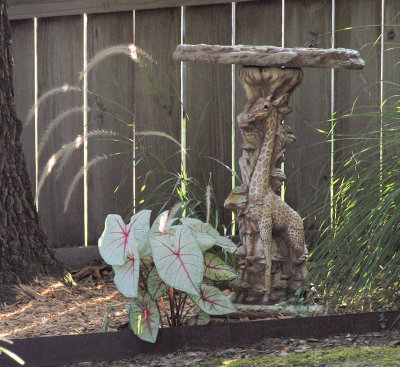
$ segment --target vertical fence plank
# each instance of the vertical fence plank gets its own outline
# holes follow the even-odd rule
[[[364,156],[373,159],[379,159],[379,118],[378,114],[380,102],[380,43],[376,42],[380,34],[381,12],[381,2],[374,0],[336,0],[336,47],[350,48],[359,50],[366,63],[365,68],[359,71],[351,70],[337,70],[335,78],[335,109],[338,117],[352,113],[363,116],[339,119],[335,127],[335,171],[344,160],[349,158],[354,151],[360,152],[363,148],[374,146],[374,150]],[[371,133],[376,132],[370,141],[362,144],[353,139],[348,138],[367,132]]]
[[[34,104],[35,93],[34,66],[34,22],[31,18],[30,20],[15,21],[11,22],[12,32],[12,53],[14,61],[14,91],[17,114],[18,118],[24,123],[29,110]],[[21,135],[21,141],[28,171],[32,186],[32,192],[35,193],[36,181],[35,177],[36,173],[35,162],[35,123],[33,118],[28,126],[24,126]]]
[[[105,59],[91,70],[88,75],[88,106],[90,110],[88,114],[88,131],[97,129],[111,130],[119,135],[115,137],[108,136],[93,138],[88,141],[88,162],[104,154],[108,156],[107,160],[101,162],[88,171],[88,244],[95,244],[104,229],[104,221],[108,213],[116,213],[127,219],[133,208],[133,191],[132,187],[133,167],[133,146],[132,142],[133,134],[133,91],[134,87],[133,74],[133,61],[126,55],[114,55]],[[133,44],[133,12],[122,12],[93,15],[88,15],[87,29],[88,39],[88,57],[89,61],[100,51],[108,47],[123,44]]]
[[[317,131],[317,129],[328,132],[330,128],[331,90],[330,79],[330,70],[305,68],[303,72],[303,78],[302,82],[292,95],[290,104],[294,111],[285,118],[285,122],[292,128],[297,140],[287,151],[285,166],[285,173],[288,178],[285,191],[285,200],[303,216],[309,215],[305,223],[307,228],[312,229],[322,218],[317,219],[311,214],[316,208],[322,206],[325,201],[329,202],[330,166],[330,146],[328,135]],[[285,47],[308,47],[331,48],[331,19],[332,9],[330,0],[313,0],[305,2],[301,2],[294,0],[286,0],[285,18]]]
[[[157,64],[144,60],[148,69],[137,67],[135,71],[135,77],[134,90],[137,157],[136,176],[136,204],[138,209],[147,208],[153,209],[153,217],[165,204],[167,209],[175,203],[176,197],[169,201],[172,188],[172,181],[167,181],[180,172],[180,147],[172,141],[164,137],[156,136],[141,136],[139,132],[154,131],[161,131],[180,141],[181,118],[180,89],[180,64],[172,60],[172,53],[180,42],[181,8],[171,8],[167,9],[135,11],[135,44],[151,56]]]
[[[395,128],[398,135],[399,129],[399,122],[395,108],[399,105],[400,75],[400,2],[395,0],[385,0],[385,9],[384,48],[383,83],[383,99],[386,100],[383,110],[384,114],[383,123],[385,127],[391,128]],[[393,135],[386,128],[383,133],[384,145],[384,154],[391,152],[395,149],[398,150],[400,146],[400,143],[395,144],[393,141]],[[385,144],[388,141],[394,144]]]
[[[217,206],[226,226],[231,222],[231,213],[223,208],[223,204],[231,189],[231,172],[220,163],[215,161],[216,159],[231,168],[231,155],[232,125],[231,110],[232,106],[231,97],[232,92],[231,69],[231,65],[213,65],[197,63],[187,63],[186,84],[187,112],[189,119],[187,123],[187,145],[189,150],[188,169],[189,175],[198,179],[202,187],[208,185],[210,173]],[[231,4],[209,6],[195,6],[186,8],[186,43],[193,44],[202,43],[227,45],[231,44]],[[200,199],[204,200],[205,191],[199,189]]]
[[[266,45],[281,46],[282,40],[282,6],[281,1],[271,0],[263,0],[246,3],[237,3],[236,8],[236,44],[253,45]],[[236,65],[236,116],[242,112],[247,100],[244,89],[241,84],[238,78],[238,73],[240,66]],[[242,155],[241,145],[244,143],[239,129],[236,125],[235,144],[235,161],[238,173],[240,176],[238,160]]]
[[[79,73],[83,66],[83,21],[82,16],[72,16],[70,17],[44,18],[38,20],[37,40],[38,64],[38,90],[39,96],[53,88],[68,83],[74,85],[78,84]],[[83,184],[81,179],[74,191],[67,213],[63,213],[64,203],[72,179],[83,165],[83,154],[82,147],[78,150],[74,151],[65,166],[61,176],[58,181],[53,172],[47,179],[41,191],[39,199],[39,212],[42,224],[49,238],[49,242],[58,247],[78,246],[83,244],[84,238]],[[48,160],[62,145],[75,139],[76,135],[83,133],[82,114],[74,114],[60,124],[50,138],[39,159],[39,172],[41,173]],[[39,140],[50,122],[61,112],[72,107],[82,106],[83,101],[82,94],[77,92],[65,94],[56,94],[40,106],[38,122]]]

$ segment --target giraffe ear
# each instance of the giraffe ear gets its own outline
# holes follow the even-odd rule
[[[281,113],[285,115],[291,113],[293,110],[293,108],[287,105],[282,105],[284,106],[279,106],[277,109],[279,113]]]
[[[274,100],[272,104],[277,107],[280,106],[284,105],[282,104],[287,104],[289,99],[289,94],[286,93],[278,97]]]

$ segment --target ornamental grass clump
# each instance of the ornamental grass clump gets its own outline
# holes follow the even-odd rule
[[[203,284],[204,277],[214,282],[236,279],[237,273],[217,255],[208,251],[215,245],[229,253],[236,252],[236,245],[226,237],[222,236],[209,224],[193,218],[170,218],[167,211],[160,214],[150,227],[151,210],[142,210],[133,216],[127,225],[119,215],[111,214],[107,216],[104,231],[99,240],[99,251],[104,260],[113,267],[115,285],[124,296],[134,299],[127,306],[130,327],[139,338],[152,343],[156,341],[159,327],[163,325],[161,315],[166,319],[169,326],[193,325],[206,324],[210,319],[209,315],[220,315],[236,311],[231,302],[220,290],[209,284]],[[188,317],[194,306],[188,305],[189,298],[199,311],[194,316]]]

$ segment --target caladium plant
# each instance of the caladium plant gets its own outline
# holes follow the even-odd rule
[[[211,247],[218,246],[224,251],[232,253],[236,250],[236,245],[229,239],[219,234],[210,224],[194,218],[180,218],[179,223],[175,224],[179,218],[169,218],[168,211],[161,213],[150,227],[150,210],[144,210],[135,214],[127,225],[119,215],[111,214],[107,216],[104,231],[99,240],[99,249],[104,261],[112,266],[115,274],[114,281],[119,291],[125,296],[134,299],[126,308],[129,315],[131,328],[138,337],[146,341],[154,343],[163,319],[161,312],[170,326],[207,324],[210,319],[209,315],[220,315],[236,311],[230,300],[214,286],[203,284],[204,278],[209,279],[208,283],[220,280],[232,280],[237,276],[236,272],[216,254],[209,251]],[[195,306],[199,312],[190,317],[189,313]]]

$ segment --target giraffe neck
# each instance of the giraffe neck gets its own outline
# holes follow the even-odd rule
[[[282,119],[275,110],[266,120],[266,131],[260,152],[250,181],[249,190],[249,195],[248,197],[250,202],[262,201],[268,192],[274,192],[271,183],[271,173],[272,169],[276,134],[277,134],[277,130]]]

